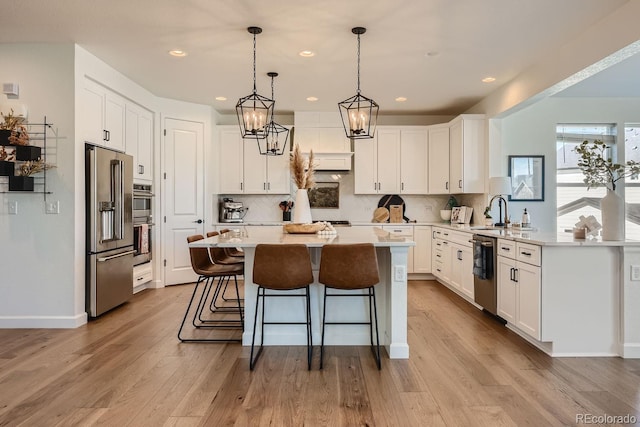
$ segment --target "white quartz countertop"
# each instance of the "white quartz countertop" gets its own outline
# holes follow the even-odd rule
[[[265,226],[248,229],[240,227],[229,227],[232,231],[191,243],[190,247],[209,247],[213,246],[226,247],[254,247],[259,244],[303,244],[309,247],[320,247],[326,244],[344,244],[371,243],[375,246],[384,247],[404,247],[415,246],[415,242],[410,239],[392,234],[378,226],[362,227],[336,227],[337,234],[329,236],[314,234],[286,234],[281,227]]]

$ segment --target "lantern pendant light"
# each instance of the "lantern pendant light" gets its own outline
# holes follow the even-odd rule
[[[285,151],[289,135],[289,129],[273,121],[273,113],[272,119],[267,126],[267,138],[262,140],[257,140],[258,145],[261,155],[283,155]],[[275,103],[274,90],[274,78],[278,76],[278,72],[268,72],[267,74],[271,79],[271,89],[272,91],[271,96]]]
[[[360,35],[366,33],[366,28],[362,27],[354,27],[351,32],[357,35],[357,94],[339,103],[338,104],[341,117],[347,138],[355,139],[373,138],[375,133],[379,106],[375,101],[362,95],[360,91]]]
[[[236,106],[236,110],[241,132],[242,138],[264,139],[267,137],[268,129],[267,124],[271,122],[274,104],[273,100],[257,94],[256,85],[256,35],[262,32],[261,27],[247,27],[248,32],[253,35],[253,91],[250,95],[240,98]]]

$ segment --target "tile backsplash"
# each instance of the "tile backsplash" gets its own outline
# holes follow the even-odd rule
[[[339,208],[310,209],[314,220],[348,220],[352,222],[370,222],[381,198],[386,195],[354,195],[354,172],[345,173],[315,172],[316,182],[340,182]],[[259,221],[270,222],[282,221],[282,212],[279,207],[280,200],[295,200],[295,188],[292,187],[291,195],[220,195],[219,198],[226,197],[231,197],[236,201],[241,201],[249,210],[244,218],[245,222]],[[420,222],[441,222],[440,211],[445,205],[448,199],[448,195],[401,195],[406,205],[405,217]],[[455,195],[460,204],[473,207],[472,223],[483,223],[483,213],[486,202],[486,195],[480,194]],[[216,200],[215,212],[218,209]]]

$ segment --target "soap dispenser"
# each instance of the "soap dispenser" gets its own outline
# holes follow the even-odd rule
[[[530,220],[530,216],[525,207],[523,214],[522,215],[521,225],[523,228],[526,227],[530,227],[531,223]]]

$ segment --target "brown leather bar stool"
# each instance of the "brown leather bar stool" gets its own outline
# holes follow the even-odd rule
[[[211,259],[215,264],[230,265],[244,264],[244,254],[242,257],[230,256],[226,250],[230,248],[211,247],[209,250],[209,255]],[[220,278],[214,292],[214,296],[211,300],[210,308],[212,311],[219,310],[223,311],[228,309],[228,307],[221,306],[216,303],[219,297],[225,302],[237,300],[234,298],[226,298],[226,293],[230,279],[230,275],[225,278]],[[216,231],[207,232],[207,238],[217,236],[221,233]],[[244,299],[240,298],[241,304]]]
[[[354,324],[369,325],[370,329],[371,348],[379,370],[381,369],[380,343],[379,337],[376,300],[374,287],[379,281],[378,263],[375,248],[372,244],[329,244],[322,247],[319,276],[319,282],[325,285],[323,303],[321,350],[320,355],[320,369],[323,369],[323,357],[325,330],[325,325],[337,325]],[[326,315],[327,297],[368,297],[369,303],[369,322],[326,322]],[[375,347],[373,340],[373,323],[375,323],[376,342]],[[345,291],[366,290],[366,293],[358,292],[342,292]],[[333,293],[326,292],[331,289],[342,291]]]
[[[309,284],[314,282],[309,252],[306,246],[301,244],[260,244],[256,246],[253,269],[253,283],[258,284],[250,359],[250,371],[253,369],[263,349],[264,339],[264,325],[280,324],[299,325],[306,325],[308,369],[311,370],[312,348],[312,339],[310,301]],[[306,308],[306,322],[265,322],[265,299],[276,297],[304,297]],[[254,359],[254,351],[259,302],[262,298],[261,333],[260,347]],[[304,288],[304,294],[295,294],[283,292]]]
[[[240,257],[244,258],[244,251],[240,250],[236,248],[224,248],[228,256],[236,257]],[[220,229],[220,234],[226,233],[232,230],[228,229],[222,229],[221,231]]]
[[[240,296],[236,276],[244,274],[244,264],[233,264],[225,265],[213,263],[210,258],[207,248],[189,248],[189,249],[192,268],[199,276],[183,318],[178,333],[178,338],[183,342],[240,342],[241,338],[236,339],[226,338],[183,338],[182,333],[187,317],[197,294],[200,283],[205,283],[193,317],[192,323],[195,329],[244,329],[243,311],[240,302]],[[239,319],[203,319],[202,314],[212,286],[216,278],[220,282],[230,277],[234,277],[237,299],[237,305],[231,312],[239,314]],[[186,238],[189,243],[204,239],[203,235],[193,235]]]

